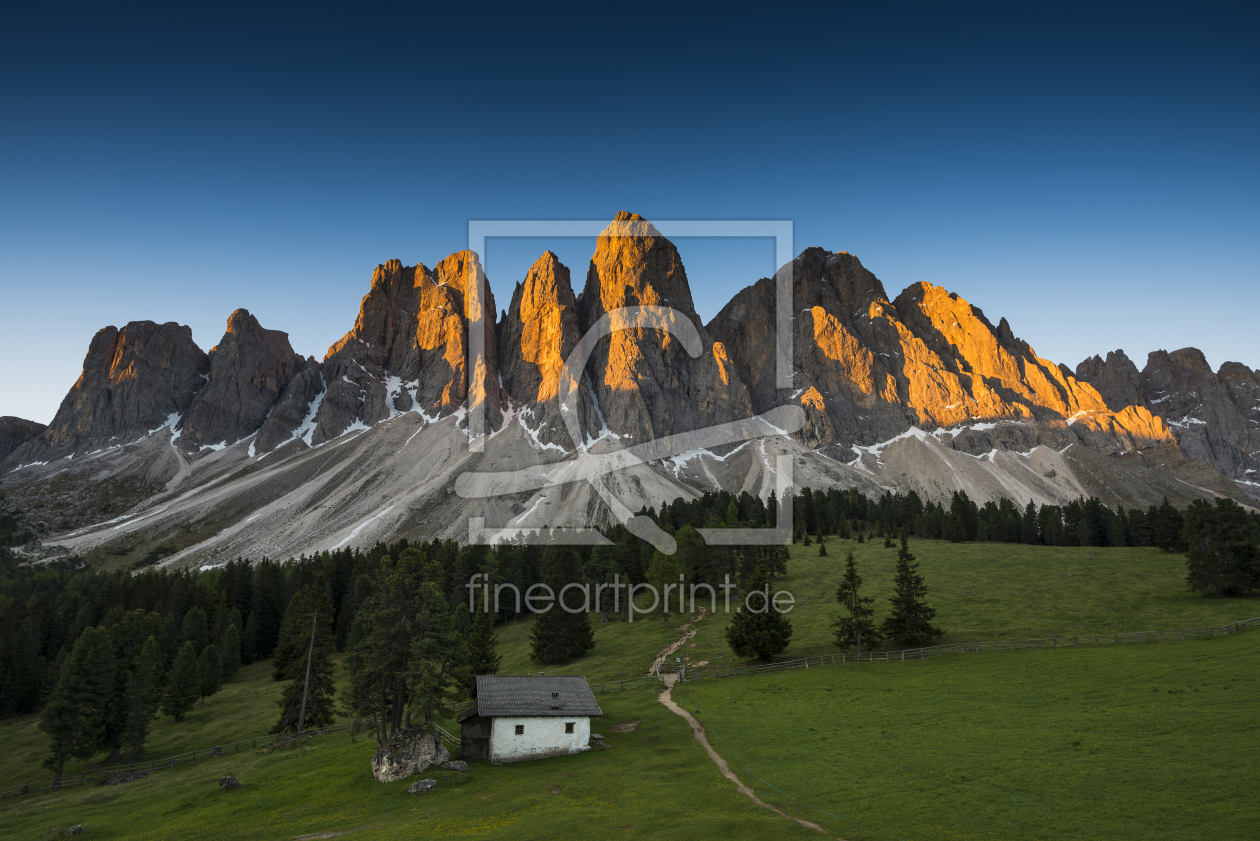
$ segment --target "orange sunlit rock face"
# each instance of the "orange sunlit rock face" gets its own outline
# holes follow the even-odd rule
[[[685,270],[676,248],[642,217],[622,211],[598,238],[582,294],[578,300],[579,325],[584,329],[623,307],[638,306],[666,307],[676,311],[675,323],[685,318],[701,337],[701,355],[693,358],[675,335],[643,325],[643,320],[615,325],[622,328],[598,344],[587,368],[595,384],[595,397],[609,427],[638,441],[749,416],[752,407],[742,382],[732,374],[726,347],[719,354],[695,312]]]

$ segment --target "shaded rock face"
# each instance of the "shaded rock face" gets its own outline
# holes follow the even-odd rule
[[[1227,362],[1214,373],[1201,351],[1192,347],[1170,352],[1160,350],[1149,354],[1146,367],[1140,372],[1122,351],[1110,352],[1104,362],[1098,355],[1079,364],[1077,376],[1096,385],[1114,411],[1133,406],[1164,419],[1185,454],[1214,466],[1224,474],[1260,492],[1260,452],[1260,373],[1238,362]]]
[[[21,445],[34,438],[46,429],[46,425],[20,418],[9,416],[0,417],[0,463]]]
[[[269,452],[293,440],[300,439],[309,446],[314,429],[314,416],[319,406],[325,387],[321,372],[322,366],[312,357],[308,357],[289,382],[284,391],[259,430],[255,443],[255,453]]]
[[[32,456],[63,455],[134,440],[182,416],[206,381],[209,371],[209,358],[192,341],[191,329],[183,325],[142,321],[129,323],[122,330],[110,326],[99,331],[92,340],[81,375],[63,401],[52,423],[40,436],[20,446],[14,456],[19,463],[24,450]]]
[[[416,732],[405,734],[377,751],[371,761],[373,775],[379,782],[393,782],[421,772],[434,765],[438,765],[450,761],[449,752],[441,742],[440,734],[433,734]]]
[[[580,338],[577,304],[570,282],[570,271],[548,250],[530,268],[523,283],[517,284],[509,308],[499,323],[497,344],[501,358],[500,372],[509,412],[522,415],[521,421],[537,432],[538,441],[570,450],[585,442],[572,440],[564,422],[557,398],[565,365]],[[600,423],[594,411],[588,380],[583,376],[578,393],[578,428],[588,435],[598,435]]]
[[[1066,418],[1081,426],[1076,436],[1095,435],[1103,449],[1126,450],[1172,441],[1159,422],[1149,417],[1115,416],[1095,389],[1038,356],[1028,344],[1018,339],[1004,319],[995,327],[980,309],[941,288],[921,282],[908,288],[890,302],[880,281],[852,255],[809,248],[794,261],[794,388],[789,392],[775,391],[775,281],[767,278],[740,292],[708,326],[713,337],[726,345],[736,371],[748,386],[758,413],[780,403],[797,402],[806,410],[807,423],[800,437],[807,446],[846,449],[888,440],[913,426],[928,429],[979,420],[1019,420],[1062,424]]]
[[[605,314],[625,306],[656,306],[673,308],[696,327],[702,346],[699,356],[692,358],[678,338],[662,330],[637,326],[618,331],[598,343],[586,367],[594,385],[596,402],[610,430],[637,442],[750,416],[752,405],[744,385],[732,367],[727,349],[711,338],[695,312],[683,265],[675,247],[638,215],[622,211],[598,239],[583,291],[578,299],[579,323],[584,333]]]
[[[322,368],[326,388],[316,416],[311,443],[318,444],[339,436],[357,422],[369,426],[400,412],[415,410],[432,420],[460,409],[471,392],[470,408],[488,406],[487,416],[492,428],[500,421],[500,399],[495,348],[494,300],[488,289],[476,312],[466,292],[474,255],[466,250],[443,259],[432,272],[422,265],[407,268],[395,259],[377,267],[354,328],[328,350]],[[469,321],[484,316],[484,370],[468,372]]]
[[[209,381],[197,394],[183,419],[181,437],[194,444],[232,443],[248,436],[260,428],[303,363],[302,357],[293,351],[286,333],[264,329],[247,310],[238,309],[229,317],[225,334],[220,342],[209,354]]]

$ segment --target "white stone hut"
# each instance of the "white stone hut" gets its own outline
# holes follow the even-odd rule
[[[477,676],[476,681],[476,706],[459,715],[457,719],[461,726],[460,758],[466,760],[489,760],[494,764],[590,751],[592,717],[601,717],[602,713],[584,677],[544,676]]]

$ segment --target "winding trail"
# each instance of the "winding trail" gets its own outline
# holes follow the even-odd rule
[[[702,746],[721,774],[735,784],[739,792],[750,798],[754,803],[783,817],[791,819],[802,826],[820,832],[828,837],[844,841],[818,824],[793,816],[760,799],[751,788],[742,783],[723,758],[713,749],[708,740],[703,727],[692,715],[678,705],[672,698],[672,689],[676,680],[676,674],[667,674],[662,676],[667,688],[660,696],[660,702],[677,715],[683,717],[688,723],[695,739]]]
[[[703,607],[699,607],[697,615],[677,628],[680,636],[677,640],[661,650],[648,671],[649,675],[655,674],[668,657],[696,634],[697,630],[694,625],[705,617],[708,611]]]
[[[840,841],[845,841],[817,824],[791,815],[760,799],[751,788],[742,783],[726,762],[713,748],[708,740],[703,727],[695,718],[672,699],[672,691],[678,675],[670,673],[661,675],[666,687],[659,699],[670,711],[686,720],[696,741],[702,746],[721,774],[736,785],[738,791],[751,799],[754,803],[783,817],[788,818],[803,826]],[[701,606],[697,615],[679,627],[680,637],[674,642],[662,649],[654,661],[649,674],[657,673],[668,657],[694,636],[698,629],[693,626],[705,617],[707,611]]]

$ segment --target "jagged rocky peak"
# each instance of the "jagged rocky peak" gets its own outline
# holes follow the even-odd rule
[[[98,331],[92,340],[79,379],[70,390],[49,427],[38,439],[55,452],[77,452],[84,448],[129,441],[158,428],[184,414],[209,375],[209,357],[193,343],[191,328],[171,322],[159,324],[149,321],[131,322],[120,330],[111,326]]]
[[[243,439],[260,428],[303,363],[302,357],[293,351],[287,333],[263,328],[254,316],[244,309],[237,309],[229,317],[225,334],[217,346],[209,352],[209,381],[197,394],[184,417],[180,433],[181,439],[196,445],[231,443]]]
[[[509,307],[498,325],[498,345],[502,383],[512,410],[523,414],[522,421],[538,433],[540,442],[569,449],[584,442],[573,441],[565,426],[557,401],[561,378],[567,361],[580,339],[577,305],[568,270],[553,252],[547,251],[532,265],[523,282],[517,284]],[[589,389],[583,376],[578,389],[578,429],[585,434],[598,433],[598,419],[593,412]]]
[[[473,408],[486,403],[492,427],[499,415],[493,296],[487,285],[477,300],[481,308],[474,312],[473,296],[466,294],[476,255],[464,250],[442,259],[432,271],[421,264],[408,268],[395,259],[377,267],[353,329],[329,349],[321,371],[326,388],[319,406],[310,443],[318,444],[336,437],[356,422],[371,426],[396,412],[416,409],[429,418],[452,413],[465,404],[471,389]],[[489,314],[483,323],[485,369],[468,374],[469,321],[482,313]]]
[[[2,462],[21,445],[34,438],[47,429],[44,424],[11,416],[2,416],[0,420],[0,462]]]
[[[624,307],[648,306],[672,308],[679,314],[670,320],[686,319],[700,340],[700,354],[693,359],[677,334],[654,328],[646,317],[630,323],[618,321],[619,329],[597,345],[586,367],[594,382],[596,400],[610,429],[637,442],[746,417],[752,412],[747,392],[732,366],[725,347],[713,341],[695,311],[685,269],[675,246],[639,215],[621,211],[599,237],[583,291],[577,302],[581,329],[586,332],[606,314]]]
[[[1094,386],[1112,411],[1120,411],[1129,406],[1141,406],[1145,404],[1142,377],[1137,367],[1121,349],[1108,353],[1105,361],[1099,354],[1085,360],[1078,365],[1075,373],[1077,378]]]

